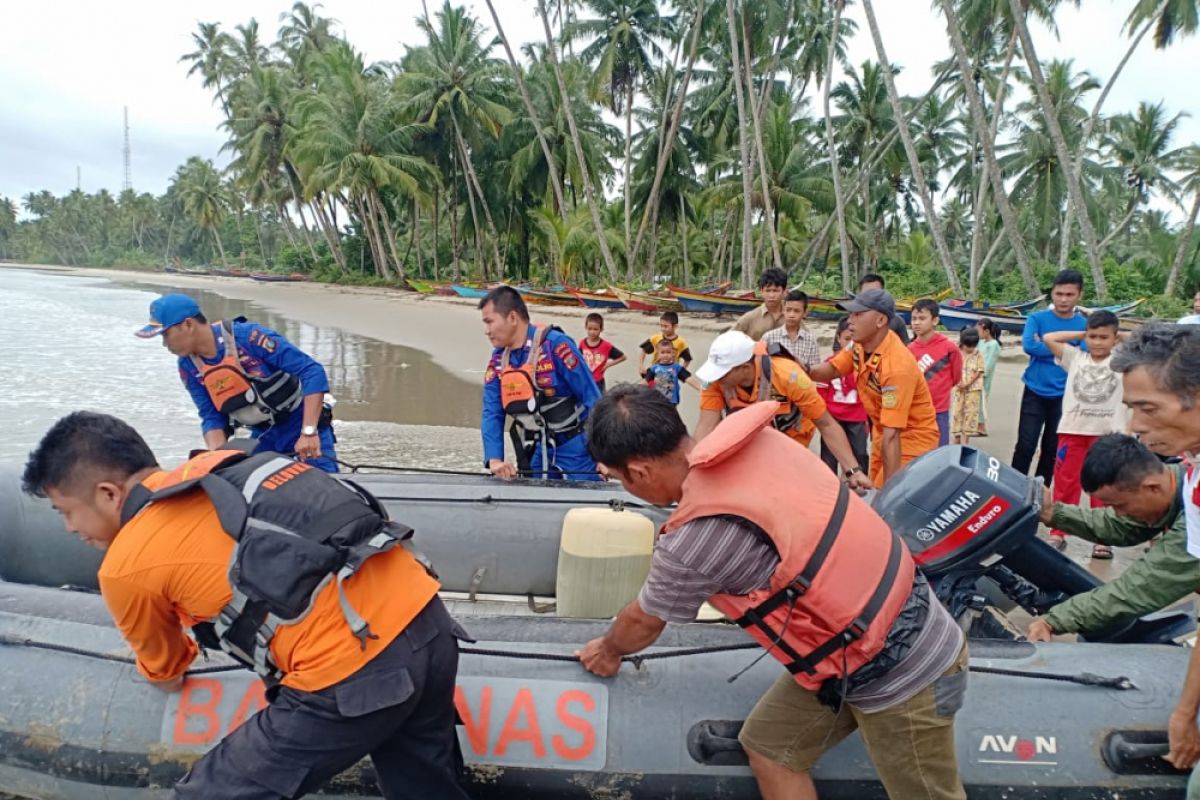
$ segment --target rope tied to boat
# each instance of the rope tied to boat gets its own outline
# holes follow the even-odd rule
[[[1086,672],[1075,675],[1017,670],[971,665],[970,672],[1020,678],[1054,681],[1124,691],[1137,689],[1136,684],[1126,676],[1108,677]],[[729,645],[714,645],[689,648],[675,648],[639,654],[622,656],[621,661],[640,669],[645,662],[759,648],[758,643],[748,642]],[[21,646],[135,666],[136,660],[129,656],[18,637],[0,636],[0,646]],[[461,654],[512,659],[578,663],[578,659],[574,654],[482,648],[460,646]],[[246,668],[239,664],[198,667],[185,673],[191,676],[241,671]]]
[[[423,474],[477,477],[491,477],[491,473],[471,470],[459,470],[409,466],[362,464],[355,464],[326,456],[330,460],[347,470],[352,474],[357,474],[364,471],[379,472],[393,472]],[[565,470],[555,467],[553,470],[554,474],[571,475],[584,475],[591,476],[604,474],[597,470]],[[517,470],[518,475],[531,477],[544,474],[544,470]]]

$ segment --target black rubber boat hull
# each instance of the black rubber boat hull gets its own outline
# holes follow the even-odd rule
[[[476,796],[483,798],[684,797],[755,798],[757,792],[735,738],[740,722],[781,670],[767,658],[731,685],[726,679],[754,657],[754,651],[734,651],[624,665],[618,678],[604,682],[573,664],[464,654],[460,668],[460,734]],[[262,690],[249,673],[240,671],[191,677],[181,694],[165,695],[149,685],[127,664],[45,648],[63,646],[112,655],[128,654],[96,595],[7,584],[0,589],[0,721],[0,791],[39,798],[142,798],[164,793],[198,755],[256,709]],[[974,672],[957,725],[959,764],[971,798],[1178,798],[1185,784],[1184,776],[1164,774],[1160,758],[1122,759],[1120,752],[1138,755],[1137,742],[1161,740],[1188,654],[1183,648],[1148,645],[973,643],[973,665],[1072,675],[1082,670],[1129,677],[1138,688],[1126,691]],[[568,654],[607,624],[529,615],[510,617],[451,600],[452,610],[481,642],[473,647]],[[815,770],[825,798],[883,798],[860,740],[855,735],[827,755]],[[743,633],[725,624],[670,625],[659,646],[668,648],[744,643]],[[329,789],[339,797],[369,796],[374,788],[369,766],[359,764]]]

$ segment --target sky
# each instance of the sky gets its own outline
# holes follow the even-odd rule
[[[62,195],[79,185],[86,193],[106,188],[116,194],[122,187],[123,108],[129,107],[133,186],[137,191],[163,192],[178,165],[194,154],[225,163],[219,110],[197,76],[189,77],[180,56],[193,50],[191,37],[199,21],[219,22],[226,31],[257,17],[265,42],[273,41],[280,14],[290,7],[286,0],[206,0],[203,4],[169,0],[40,0],[5,4],[0,34],[0,195],[16,199],[43,188]],[[1059,38],[1043,27],[1033,29],[1040,58],[1073,58],[1077,69],[1086,69],[1105,82],[1129,45],[1122,29],[1131,0],[1084,0],[1082,10],[1065,9],[1058,14]],[[1134,55],[1105,104],[1104,113],[1134,110],[1140,100],[1163,101],[1171,113],[1195,108],[1195,81],[1200,72],[1200,39],[1182,40],[1166,51],[1155,50],[1148,36]],[[951,55],[943,23],[928,0],[877,0],[875,6],[888,57],[903,69],[897,80],[901,94],[922,95],[930,86],[932,64]],[[337,20],[347,39],[371,61],[399,59],[406,46],[422,43],[413,20],[416,3],[355,0],[326,0],[322,13]],[[493,0],[508,37],[515,42],[539,41],[543,32],[532,0]],[[848,10],[860,27],[849,48],[853,63],[876,57],[860,3]],[[1200,142],[1200,113],[1181,122],[1174,145]],[[465,0],[465,5],[491,29],[491,19],[483,0]]]

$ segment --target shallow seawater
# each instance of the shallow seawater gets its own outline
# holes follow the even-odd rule
[[[175,463],[203,444],[196,412],[179,379],[174,359],[156,340],[140,340],[131,333],[146,322],[148,305],[161,291],[155,288],[113,283],[105,279],[26,270],[0,269],[0,341],[4,342],[0,370],[4,388],[0,395],[0,460],[22,460],[56,418],[79,408],[116,414],[137,428],[165,464]],[[346,462],[481,470],[481,449],[478,429],[480,388],[443,368],[425,352],[290,319],[244,301],[232,300],[210,292],[190,290],[210,319],[229,319],[241,315],[275,329],[325,366],[337,404],[335,414],[339,457]]]

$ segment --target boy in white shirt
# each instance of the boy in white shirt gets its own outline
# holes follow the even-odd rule
[[[1085,332],[1061,331],[1045,334],[1043,341],[1067,375],[1057,442],[1053,487],[1054,501],[1074,505],[1078,503],[1081,495],[1080,478],[1084,459],[1093,443],[1104,434],[1126,432],[1127,416],[1123,401],[1121,377],[1110,367],[1113,350],[1120,340],[1119,319],[1111,311],[1099,310],[1088,315]],[[1052,529],[1051,542],[1060,551],[1066,549],[1066,533]],[[1107,545],[1093,545],[1092,558],[1112,559],[1112,551]],[[1070,344],[1081,340],[1086,342],[1086,351]],[[1093,507],[1100,504],[1092,500]]]

